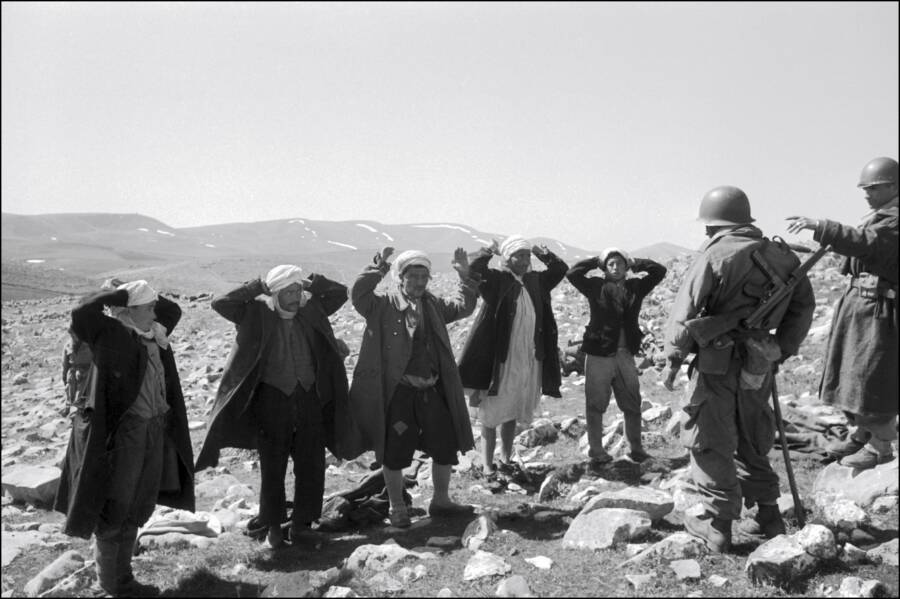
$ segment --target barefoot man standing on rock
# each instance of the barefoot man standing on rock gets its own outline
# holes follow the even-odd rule
[[[293,543],[316,540],[310,525],[321,516],[324,490],[326,446],[338,457],[346,457],[338,447],[348,439],[347,401],[348,387],[343,359],[348,353],[346,345],[336,338],[328,318],[347,301],[347,287],[318,274],[303,278],[300,266],[280,265],[271,269],[266,276],[252,280],[212,301],[212,309],[236,325],[237,337],[226,365],[211,414],[209,429],[196,463],[196,471],[217,465],[221,447],[258,448],[261,474],[259,524],[267,529],[267,542],[273,549],[283,546],[282,524],[286,518],[285,478],[288,458],[292,458],[295,483],[289,535]]]
[[[146,523],[158,503],[179,509],[194,510],[193,457],[180,381],[168,337],[182,316],[178,304],[158,294],[146,281],[138,280],[85,297],[72,312],[71,332],[91,348],[94,371],[82,410],[74,417],[84,419],[87,427],[81,460],[67,455],[54,507],[66,514],[65,533],[87,538],[93,533],[96,537],[95,556],[99,585],[104,592],[114,596],[144,596],[159,593],[155,586],[138,583],[133,574],[131,561],[138,528]],[[115,318],[103,314],[104,306],[121,308]]]
[[[688,404],[684,409],[688,418],[684,428],[684,441],[690,452],[691,477],[703,496],[705,514],[699,517],[684,515],[685,530],[704,541],[714,553],[730,550],[733,520],[740,518],[742,497],[747,506],[759,505],[755,521],[746,523],[745,532],[771,538],[786,531],[776,500],[780,495],[778,475],[774,472],[767,456],[775,443],[774,412],[769,404],[774,374],[773,365],[796,353],[811,325],[815,301],[810,281],[803,275],[790,295],[770,311],[758,329],[746,329],[741,321],[754,310],[775,277],[785,282],[801,262],[786,244],[769,241],[752,222],[749,200],[742,190],[728,185],[712,189],[701,200],[699,216],[709,238],[685,276],[672,307],[665,334],[671,362],[677,365],[692,352],[697,354],[691,369],[699,371]],[[704,335],[694,326],[700,316],[710,324]]]
[[[848,440],[825,447],[830,456],[846,466],[862,470],[893,460],[892,441],[897,439],[898,391],[898,312],[897,303],[898,281],[898,162],[888,157],[878,157],[865,164],[858,183],[871,210],[859,226],[844,225],[830,220],[791,216],[788,231],[794,233],[807,229],[813,230],[813,238],[823,246],[830,245],[833,252],[846,256],[841,273],[850,276],[846,289],[836,305],[828,342],[827,356],[820,386],[820,399],[843,410],[852,426]]]
[[[430,517],[440,517],[469,514],[473,506],[456,504],[449,496],[449,484],[452,466],[458,464],[457,452],[472,450],[474,442],[462,385],[447,331],[447,323],[468,317],[476,306],[477,285],[469,277],[469,263],[465,250],[457,248],[452,265],[459,275],[461,298],[448,299],[436,297],[426,290],[431,277],[431,261],[425,253],[413,250],[402,252],[391,265],[388,261],[394,250],[387,246],[375,255],[375,262],[363,270],[353,285],[351,293],[354,308],[367,320],[351,388],[351,402],[354,418],[361,428],[366,449],[373,449],[377,460],[381,463],[390,503],[390,522],[397,528],[409,528],[411,522],[403,496],[404,484],[403,469],[410,466],[416,448],[427,452],[432,460],[433,497],[428,510]],[[390,269],[395,282],[386,293],[376,293],[376,287]]]

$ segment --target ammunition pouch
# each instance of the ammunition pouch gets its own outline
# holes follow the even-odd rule
[[[781,357],[781,349],[773,335],[767,335],[762,338],[748,337],[741,342],[742,366],[740,377],[740,385],[742,389],[758,390],[762,387],[774,363]]]
[[[730,366],[735,347],[735,343],[732,337],[728,333],[717,337],[711,341],[708,345],[698,348],[697,355],[697,370],[703,374],[722,375],[726,374]]]

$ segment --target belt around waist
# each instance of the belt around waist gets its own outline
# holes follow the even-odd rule
[[[872,279],[868,278],[861,279],[853,276],[849,283],[849,287],[857,289],[861,297],[870,298],[882,297],[890,299],[896,299],[897,293],[895,289],[881,285],[877,285],[866,284]]]

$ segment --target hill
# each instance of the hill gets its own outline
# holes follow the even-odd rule
[[[385,224],[374,221],[323,221],[299,218],[181,228],[175,228],[153,218],[138,214],[71,213],[32,215],[2,214],[2,262],[3,299],[21,299],[90,291],[103,279],[115,276],[126,281],[144,277],[155,282],[161,290],[183,293],[221,292],[280,263],[298,263],[305,268],[349,283],[378,249],[388,244],[399,249],[416,248],[430,253],[437,272],[449,272],[452,253],[457,246],[471,251],[504,235],[454,223]],[[552,238],[538,237],[532,241],[546,245],[569,263],[595,253]],[[690,250],[662,242],[635,252],[665,262]]]

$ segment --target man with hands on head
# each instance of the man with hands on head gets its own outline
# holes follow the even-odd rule
[[[826,358],[819,391],[822,402],[842,408],[851,425],[851,433],[846,441],[833,443],[826,447],[830,456],[844,465],[862,470],[893,459],[892,442],[897,439],[898,390],[898,321],[897,302],[898,280],[898,162],[890,158],[878,157],[865,164],[858,183],[871,210],[858,226],[845,225],[831,220],[794,216],[787,217],[791,234],[812,229],[814,240],[844,256],[841,272],[849,276],[846,289],[836,304],[828,341]]]
[[[90,347],[93,365],[84,403],[76,418],[83,420],[84,438],[69,445],[53,508],[66,514],[64,533],[77,537],[96,536],[95,557],[99,587],[112,596],[138,596],[158,594],[157,587],[140,583],[134,578],[131,561],[138,528],[147,522],[157,503],[191,511],[195,508],[192,449],[187,424],[186,411],[175,360],[168,336],[182,317],[178,304],[159,294],[145,280],[137,280],[86,296],[72,312],[71,332]],[[115,312],[115,318],[104,313],[104,306]]]
[[[585,329],[581,350],[585,355],[585,391],[589,452],[592,465],[600,465],[613,459],[602,446],[603,428],[602,420],[612,392],[623,414],[625,436],[629,446],[629,456],[633,461],[642,462],[650,456],[642,448],[641,431],[641,401],[639,373],[634,361],[643,335],[639,327],[638,318],[643,300],[665,276],[667,269],[653,260],[632,258],[625,252],[613,246],[602,251],[600,255],[582,260],[574,265],[566,275],[574,287],[587,297],[590,310],[590,319]],[[600,268],[600,276],[587,278],[587,272]]]
[[[224,371],[210,417],[209,429],[197,460],[197,471],[217,464],[221,447],[258,448],[261,474],[259,524],[267,529],[267,542],[273,549],[283,546],[282,524],[286,518],[285,478],[288,458],[292,458],[295,486],[289,533],[292,544],[317,540],[310,524],[321,516],[324,487],[326,446],[339,458],[353,458],[344,447],[351,441],[352,426],[347,408],[348,386],[343,360],[348,353],[346,345],[335,337],[329,319],[347,300],[347,287],[316,273],[304,278],[298,265],[278,265],[262,277],[250,281],[211,302],[213,309],[236,326],[236,339]]]
[[[431,456],[434,493],[427,512],[433,517],[471,514],[472,506],[454,503],[449,494],[450,468],[458,463],[457,453],[474,448],[474,442],[462,387],[446,327],[447,323],[470,316],[476,306],[476,285],[469,278],[468,256],[462,248],[456,248],[452,265],[458,274],[460,298],[435,297],[427,288],[431,277],[431,261],[425,253],[414,250],[403,251],[390,263],[394,248],[386,247],[375,255],[374,263],[366,267],[353,284],[351,294],[353,306],[367,321],[351,387],[350,398],[354,419],[359,425],[364,448],[374,450],[377,461],[381,464],[390,503],[390,522],[395,527],[408,528],[411,522],[403,496],[404,482],[402,470],[410,465],[416,448]],[[394,282],[384,294],[375,289],[390,269]]]
[[[470,405],[477,406],[482,428],[482,456],[484,473],[489,476],[495,473],[493,461],[498,426],[501,439],[500,457],[501,467],[510,467],[516,423],[530,424],[542,393],[559,398],[561,380],[558,348],[558,332],[551,304],[550,292],[565,276],[568,266],[545,246],[534,245],[519,235],[512,235],[501,244],[495,238],[490,246],[479,250],[471,264],[471,273],[480,278],[479,291],[483,301],[460,358],[459,366],[462,383],[470,392]],[[530,271],[532,254],[548,266],[540,272]],[[489,268],[488,264],[495,254],[501,258],[502,269]]]

